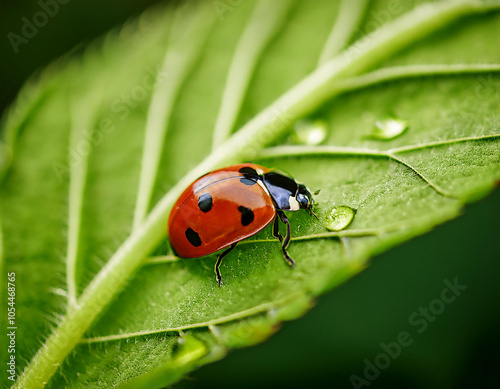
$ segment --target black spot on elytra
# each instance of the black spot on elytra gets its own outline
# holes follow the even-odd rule
[[[199,197],[198,202],[198,206],[201,211],[205,213],[210,211],[212,209],[213,203],[211,195],[208,193],[204,193]]]
[[[254,218],[254,214],[252,210],[243,206],[239,206],[238,209],[238,210],[241,214],[241,224],[244,226],[246,226],[253,222]]]
[[[199,247],[201,244],[202,243],[200,238],[197,232],[190,228],[188,228],[185,232],[186,237],[191,244],[196,247]]]

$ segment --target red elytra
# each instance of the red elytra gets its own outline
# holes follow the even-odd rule
[[[238,171],[243,167],[249,166],[255,169],[264,169],[259,166],[247,164],[220,169],[200,178],[188,187],[178,199],[171,212],[169,220],[169,235],[171,244],[177,255],[184,258],[193,258],[208,255],[253,235],[260,231],[274,219],[276,211],[271,198],[261,185],[246,185],[240,181],[246,177]],[[241,206],[253,211],[254,217],[253,221],[245,226],[241,224],[242,214],[239,210]],[[205,200],[206,207],[202,210],[200,206],[200,198]],[[210,201],[207,195],[212,199],[210,208]],[[188,229],[193,232],[187,233]]]
[[[312,210],[313,203],[311,195],[305,186],[297,183],[285,174],[254,164],[248,163],[226,167],[204,175],[188,186],[175,203],[168,220],[168,233],[171,245],[177,255],[184,258],[194,258],[208,255],[224,248],[231,247],[219,255],[215,270],[220,287],[221,278],[218,268],[223,258],[238,242],[258,233],[274,220],[273,235],[282,242],[282,249],[286,260],[293,267],[294,262],[287,253],[286,248],[290,239],[290,225],[283,211],[295,211],[302,208]],[[287,234],[284,239],[279,232],[278,219],[287,225]]]

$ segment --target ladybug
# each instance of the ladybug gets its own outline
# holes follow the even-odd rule
[[[301,209],[309,210],[310,214],[316,216],[313,211],[313,199],[307,188],[282,172],[254,164],[247,163],[227,167],[211,172],[199,178],[188,187],[177,200],[170,214],[168,224],[168,233],[171,245],[176,255],[183,258],[193,258],[205,256],[225,248],[218,256],[215,268],[216,278],[220,288],[222,280],[219,268],[222,260],[239,242],[256,234],[273,221],[273,236],[281,241],[284,258],[292,268],[295,264],[294,260],[288,255],[287,250],[291,235],[290,223],[283,211],[297,211]],[[282,236],[279,231],[279,220],[287,226],[286,237]]]

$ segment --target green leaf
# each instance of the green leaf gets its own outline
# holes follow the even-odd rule
[[[247,2],[220,9],[221,3],[203,2],[155,10],[89,48],[81,58],[55,64],[25,90],[3,122],[1,209],[2,235],[1,270],[16,273],[17,369],[21,373],[15,387],[163,387],[200,365],[222,358],[229,349],[257,344],[271,335],[281,322],[304,315],[317,295],[342,283],[366,267],[370,257],[459,215],[464,204],[489,193],[500,176],[500,54],[497,44],[500,2],[468,0],[424,4],[412,9],[412,2],[376,1],[356,8],[329,1],[302,2],[292,0],[280,2]],[[225,284],[218,289],[213,272],[215,255],[193,260],[176,259],[169,251],[165,233],[169,210],[184,188],[202,174],[220,166],[248,160],[284,170],[313,190],[320,189],[315,210],[319,221],[303,212],[290,213],[293,240],[288,250],[298,263],[294,270],[287,267],[269,228],[242,243],[224,260],[221,269]],[[326,139],[318,146],[284,144],[296,121],[304,117],[326,123]],[[408,122],[408,129],[399,136],[384,141],[366,138],[376,123],[390,117]],[[328,232],[324,225],[333,208],[343,206],[357,210],[352,222],[342,231]],[[332,37],[351,45],[328,62],[327,57],[339,52]],[[266,14],[265,27],[259,30],[257,20]],[[335,19],[352,21],[335,28]],[[4,347],[1,359],[9,357]]]

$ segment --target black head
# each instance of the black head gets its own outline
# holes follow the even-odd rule
[[[296,196],[296,199],[301,209],[312,209],[314,202],[313,204],[313,199],[311,194],[304,184],[298,184],[298,188]]]
[[[305,185],[301,184],[298,184],[298,189],[296,197],[297,201],[298,202],[301,209],[304,209],[309,210],[309,213],[314,216],[318,219],[318,217],[314,212],[313,210],[315,203],[311,194]],[[319,191],[318,190],[315,194],[315,195],[319,193]]]

